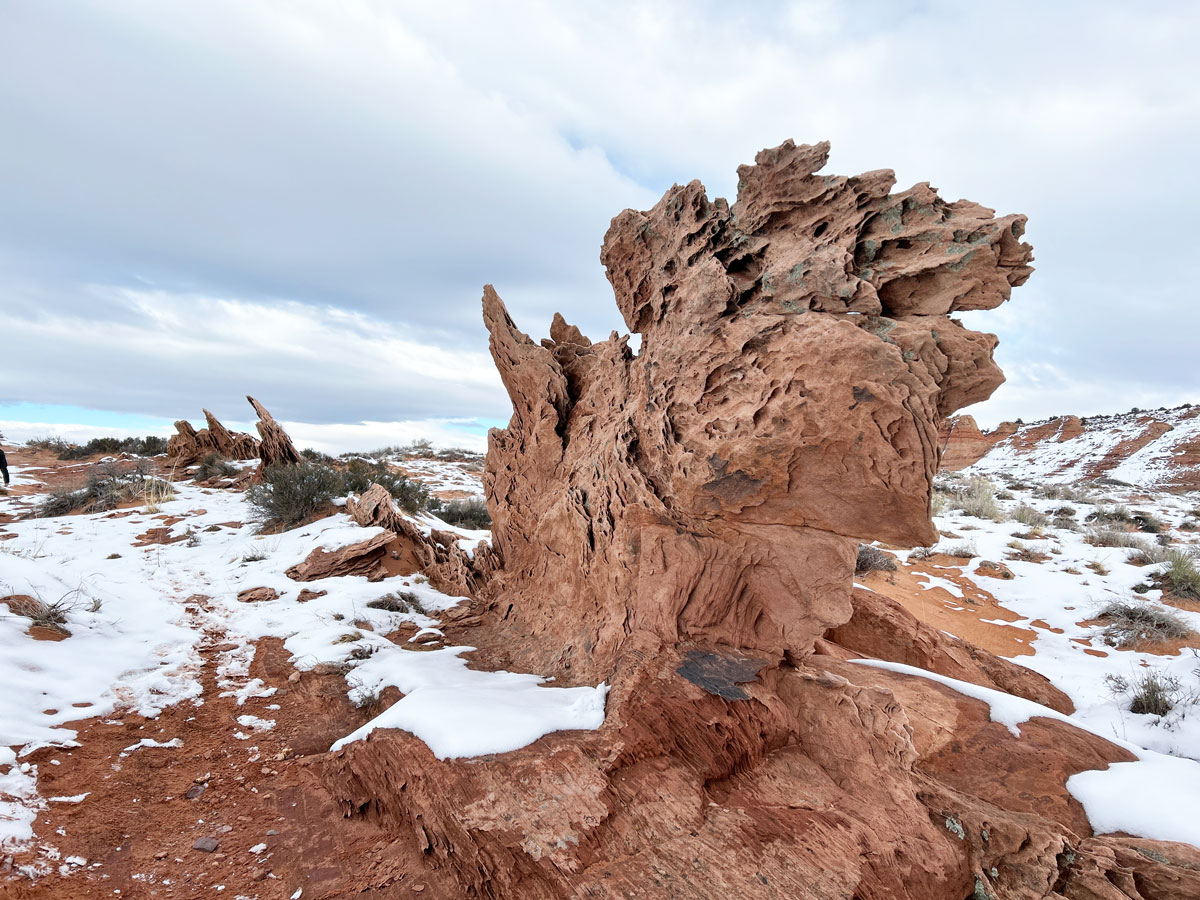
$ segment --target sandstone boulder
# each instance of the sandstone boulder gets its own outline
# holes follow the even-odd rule
[[[346,511],[356,523],[364,527],[383,527],[396,536],[392,547],[417,570],[424,572],[434,587],[448,594],[459,596],[472,596],[480,592],[483,578],[489,570],[485,561],[489,553],[486,543],[481,543],[474,556],[468,555],[459,545],[455,534],[432,529],[428,536],[397,509],[389,492],[379,484],[372,484],[362,495],[347,499]]]
[[[384,563],[390,545],[396,536],[393,532],[385,531],[373,537],[347,546],[332,550],[321,548],[314,549],[305,560],[287,569],[286,575],[297,582],[309,582],[329,577],[354,575],[365,576],[371,581],[378,581],[387,576],[387,569]]]

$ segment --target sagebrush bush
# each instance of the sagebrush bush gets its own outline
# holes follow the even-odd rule
[[[341,473],[330,467],[306,461],[298,465],[276,465],[266,468],[263,482],[252,487],[246,494],[247,501],[265,526],[294,527],[323,509],[335,497],[344,493],[344,480]]]
[[[480,498],[469,498],[446,501],[430,501],[429,509],[446,523],[464,528],[476,530],[486,530],[491,528],[492,521],[484,500]]]
[[[1132,686],[1133,691],[1130,706],[1130,711],[1137,714],[1147,714],[1161,717],[1167,715],[1175,706],[1179,698],[1182,688],[1180,680],[1177,676],[1158,672],[1152,669],[1137,676]]]
[[[1105,605],[1097,615],[1097,619],[1106,623],[1101,633],[1102,640],[1111,646],[1120,648],[1127,647],[1141,641],[1160,641],[1191,636],[1194,632],[1180,617],[1151,602],[1139,600],[1116,600]]]
[[[135,437],[120,438],[108,437],[94,438],[81,445],[68,442],[58,438],[39,439],[40,448],[54,450],[59,459],[66,460],[82,459],[99,453],[110,454],[125,453],[142,456],[152,456],[165,453],[168,439],[151,435],[143,438]],[[30,446],[35,446],[34,442],[30,442]]]
[[[1147,542],[1135,534],[1106,527],[1091,527],[1087,531],[1085,542],[1093,546],[1102,547],[1109,547],[1132,548],[1140,551],[1149,548]]]
[[[215,452],[210,452],[203,457],[196,466],[195,480],[202,481],[219,476],[224,477],[230,477],[238,474],[238,468],[229,461]]]
[[[998,521],[1002,520],[1002,513],[995,499],[995,487],[989,480],[975,475],[970,480],[966,490],[954,500],[953,505],[968,515],[980,518]]]
[[[1099,525],[1110,524],[1130,524],[1134,522],[1133,515],[1127,507],[1122,504],[1099,507],[1087,516],[1085,521]]]
[[[353,458],[346,461],[342,470],[343,482],[341,493],[363,493],[373,484],[378,484],[386,489],[400,507],[411,513],[419,512],[429,504],[429,493],[427,488],[419,482],[391,470],[384,462]]]
[[[367,603],[367,607],[397,613],[416,613],[425,614],[425,608],[416,594],[410,591],[397,591],[382,596]]]
[[[1021,504],[1013,510],[1011,515],[1014,520],[1032,528],[1042,528],[1049,524],[1049,520],[1047,516],[1034,508],[1025,504]]]
[[[82,486],[53,489],[48,498],[39,506],[39,515],[45,517],[65,515],[74,512],[100,512],[114,509],[123,502],[138,499],[145,499],[148,504],[165,501],[175,494],[169,483],[138,470],[123,472],[113,464],[99,464],[91,467]]]
[[[1164,561],[1168,564],[1163,578],[1173,594],[1183,598],[1200,600],[1200,572],[1197,568],[1195,556],[1185,550],[1175,549],[1166,551]]]
[[[1093,495],[1093,489],[1085,484],[1048,484],[1038,487],[1035,491],[1035,495],[1044,499],[1064,500],[1070,502],[1088,502]]]
[[[872,571],[895,571],[897,567],[896,559],[891,555],[872,545],[860,544],[858,548],[855,571],[855,575],[862,575]]]

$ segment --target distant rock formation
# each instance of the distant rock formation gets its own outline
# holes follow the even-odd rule
[[[185,466],[192,465],[210,453],[215,453],[223,458],[233,460],[247,460],[259,457],[259,442],[250,434],[230,432],[208,409],[203,410],[208,427],[198,431],[186,420],[175,421],[176,434],[168,440],[167,457],[170,463]]]
[[[260,464],[255,472],[254,481],[261,481],[266,469],[274,465],[296,465],[302,463],[302,457],[283,428],[259,402],[250,395],[247,399],[259,417],[256,427],[260,435],[259,452]]]
[[[1200,406],[1186,405],[1172,409],[1133,410],[1125,414],[1089,417],[1063,416],[1031,424],[1004,422],[990,432],[981,432],[971,416],[953,417],[942,423],[939,439],[943,448],[942,467],[957,471],[971,466],[984,475],[1003,475],[1015,478],[1063,482],[1108,477],[1141,487],[1177,491],[1200,490]]]
[[[176,433],[168,442],[167,453],[168,461],[176,465],[188,466],[194,464],[210,453],[232,460],[247,460],[257,458],[261,460],[253,476],[254,481],[260,481],[267,467],[279,464],[300,464],[302,458],[284,429],[256,399],[246,396],[259,418],[256,426],[260,436],[259,440],[246,433],[231,432],[207,409],[203,410],[208,427],[197,431],[186,419],[175,422]]]
[[[492,353],[515,410],[508,428],[491,432],[485,479],[495,549],[474,554],[481,583],[476,608],[517,663],[565,682],[610,683],[605,723],[597,732],[558,732],[511,754],[443,762],[407,732],[379,730],[326,759],[325,774],[348,815],[373,815],[409,831],[430,862],[454,874],[463,897],[482,898],[893,898],[1167,898],[1200,886],[1200,851],[1148,841],[1092,837],[1084,812],[1063,787],[1069,774],[1133,758],[1125,750],[1063,723],[1038,718],[1022,724],[1019,739],[989,717],[987,705],[930,681],[853,663],[864,652],[907,661],[1069,709],[1069,701],[1040,677],[907,619],[884,598],[852,589],[856,544],[866,538],[914,545],[934,540],[929,508],[943,416],[988,396],[1003,379],[991,356],[995,341],[948,318],[956,310],[993,308],[1029,276],[1030,246],[1019,241],[1025,221],[966,202],[946,203],[926,184],[893,196],[890,171],[849,178],[817,175],[829,148],[788,142],[739,169],[739,201],[709,200],[699,182],[672,188],[650,212],[625,211],[614,219],[601,253],[627,325],[643,337],[636,356],[621,336],[594,344],[558,316],[540,345],[519,331],[491,286],[483,294]],[[364,507],[363,522],[384,521]]]

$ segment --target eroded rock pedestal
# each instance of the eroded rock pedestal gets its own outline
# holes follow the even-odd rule
[[[611,683],[605,724],[597,732],[552,734],[515,754],[442,762],[404,731],[379,732],[328,760],[328,777],[349,813],[375,815],[411,832],[434,865],[453,871],[466,897],[893,898],[1182,896],[1132,892],[1117,882],[1196,884],[1186,847],[1146,856],[1090,837],[1086,817],[1062,785],[1071,772],[1129,758],[1125,751],[1057,722],[1039,720],[1019,739],[988,719],[986,706],[931,682],[848,662],[867,653],[894,658],[1069,709],[1069,701],[1042,678],[897,616],[884,598],[854,598],[852,577],[857,541],[877,539],[908,546],[935,540],[928,506],[942,418],[989,395],[1003,380],[991,357],[996,338],[964,329],[954,311],[996,307],[1031,273],[1022,216],[1002,217],[970,202],[945,203],[927,184],[893,195],[891,171],[848,178],[818,175],[829,148],[784,143],[741,169],[738,202],[710,201],[698,182],[672,188],[650,212],[626,211],[613,220],[601,253],[623,317],[643,341],[636,356],[624,336],[593,343],[558,316],[540,345],[518,331],[492,287],[483,296],[492,352],[515,409],[510,426],[491,433],[485,484],[494,525],[494,551],[476,554],[476,604],[516,665],[570,682]]]

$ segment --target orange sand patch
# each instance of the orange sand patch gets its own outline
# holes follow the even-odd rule
[[[899,565],[895,572],[872,572],[859,578],[859,582],[899,603],[920,620],[931,626],[958,636],[998,656],[1013,657],[1033,654],[1032,644],[1038,635],[1032,629],[996,623],[994,619],[1008,622],[1019,621],[1021,617],[1001,606],[993,595],[980,588],[964,575],[961,568],[967,561],[947,556],[939,555],[907,565]],[[927,587],[930,576],[950,581],[964,593],[961,599],[942,587]]]

